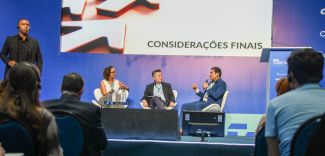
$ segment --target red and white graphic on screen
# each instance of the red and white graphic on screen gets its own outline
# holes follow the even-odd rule
[[[142,14],[140,16],[145,16],[151,12],[159,9],[159,4],[153,0],[109,0],[105,1],[95,0],[62,0],[62,12],[61,35],[61,52],[77,52],[100,53],[112,53],[123,54],[125,47],[125,41],[127,25],[125,21],[122,20],[124,16],[130,16],[129,12]]]

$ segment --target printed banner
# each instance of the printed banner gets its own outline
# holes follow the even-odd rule
[[[207,56],[260,56],[262,47],[271,47],[271,34],[272,0],[246,0],[242,1],[234,0],[204,0],[199,2],[196,0],[111,0],[107,1],[83,0],[62,0],[62,11],[63,9],[61,28],[61,52],[113,53],[124,54],[159,55],[184,55]]]

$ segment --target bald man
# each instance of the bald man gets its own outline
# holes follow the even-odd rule
[[[23,18],[22,18],[18,20],[17,24],[18,34],[13,36],[8,36],[2,48],[0,55],[1,60],[5,63],[6,66],[5,71],[5,76],[7,72],[7,71],[18,63],[21,62],[29,62],[35,64],[39,69],[41,72],[42,68],[43,62],[41,53],[39,45],[37,40],[32,38],[28,35],[30,28],[30,23],[27,19]]]

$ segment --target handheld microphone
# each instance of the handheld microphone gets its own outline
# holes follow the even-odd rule
[[[209,81],[209,79],[206,79],[205,82],[207,85]],[[208,87],[206,88],[203,87],[203,90],[207,90]]]

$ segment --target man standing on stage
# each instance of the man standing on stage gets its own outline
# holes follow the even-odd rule
[[[37,40],[29,36],[28,33],[30,29],[30,24],[28,20],[24,18],[20,18],[17,23],[18,35],[12,36],[8,36],[2,48],[0,55],[2,61],[6,64],[5,73],[6,74],[10,68],[11,68],[17,64],[17,63],[25,61],[25,62],[29,62],[34,64],[38,67],[41,72],[42,68],[42,57],[39,45]]]

